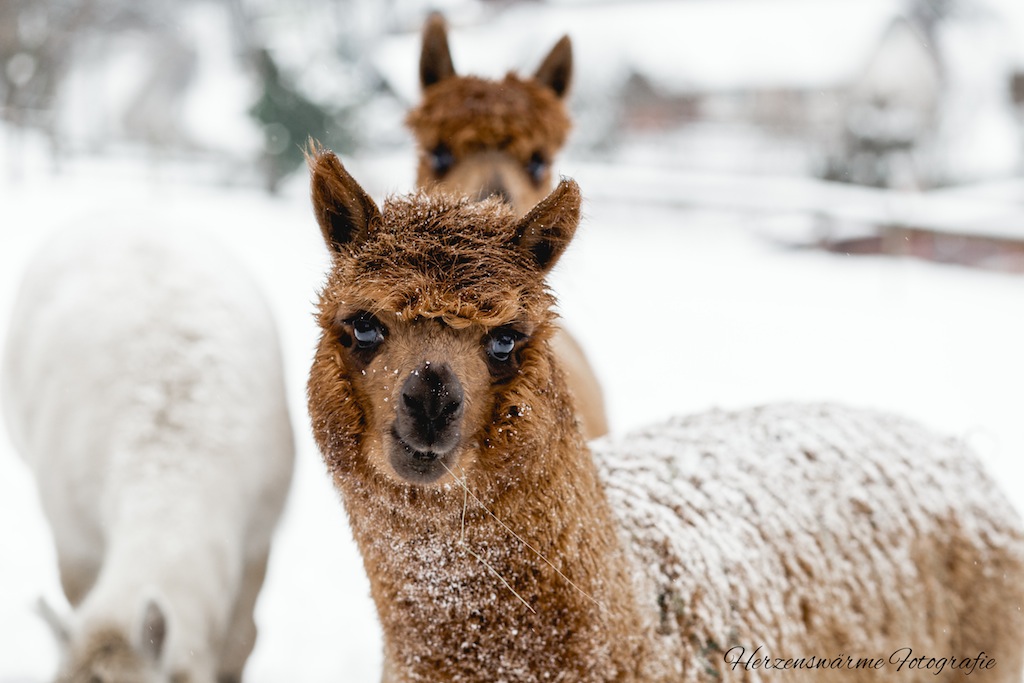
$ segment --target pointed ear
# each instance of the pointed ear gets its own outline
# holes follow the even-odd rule
[[[425,88],[455,75],[455,71],[450,52],[447,36],[446,23],[443,16],[437,12],[432,12],[428,18],[424,28],[422,48],[420,62],[420,77],[421,87]]]
[[[41,596],[37,599],[36,609],[38,614],[49,627],[61,651],[66,651],[70,644],[70,629],[65,619],[61,617],[53,606],[47,601],[45,597]]]
[[[571,240],[579,223],[581,199],[579,187],[574,180],[563,178],[555,189],[520,220],[515,233],[514,244],[529,255],[542,272],[546,273],[553,267]]]
[[[146,600],[139,629],[139,651],[151,661],[155,663],[160,661],[165,647],[168,627],[165,612],[153,598]]]
[[[535,80],[553,90],[559,98],[564,98],[568,91],[571,83],[573,61],[571,40],[566,34],[555,45],[538,68],[534,76]]]
[[[314,212],[326,243],[333,252],[337,252],[365,239],[374,223],[379,222],[381,215],[376,204],[351,176],[334,153],[320,147],[314,142],[310,141],[306,156],[311,175],[311,193]]]

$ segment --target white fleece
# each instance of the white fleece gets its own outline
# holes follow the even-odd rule
[[[166,673],[187,672],[198,683],[215,674],[244,572],[264,559],[291,480],[294,449],[275,322],[256,283],[226,251],[201,232],[151,223],[75,226],[54,236],[30,263],[15,306],[3,366],[2,392],[6,418],[15,444],[35,474],[44,510],[53,529],[64,584],[80,582],[87,593],[71,621],[72,643],[102,626],[114,626],[133,638],[146,600],[156,598],[167,613],[168,634],[160,668]]]

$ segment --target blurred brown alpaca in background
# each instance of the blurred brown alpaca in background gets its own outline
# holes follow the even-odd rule
[[[572,75],[572,49],[569,37],[564,35],[550,51],[532,77],[523,78],[511,72],[500,81],[456,74],[451,56],[444,17],[436,13],[429,16],[424,31],[420,67],[423,100],[408,114],[407,123],[416,138],[419,154],[417,186],[431,193],[448,193],[484,199],[497,195],[522,215],[546,196],[553,188],[551,165],[553,158],[564,145],[572,125],[564,104]],[[601,386],[579,343],[560,328],[552,342],[566,369],[584,434],[588,439],[604,435],[609,430]]]

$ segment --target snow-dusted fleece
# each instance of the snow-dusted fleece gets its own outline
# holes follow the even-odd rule
[[[1018,517],[973,456],[957,440],[940,438],[911,422],[889,415],[828,405],[774,405],[733,412],[715,411],[681,418],[613,440],[598,440],[591,445],[626,547],[634,554],[637,592],[655,640],[647,670],[638,680],[709,681],[1021,680],[1021,649],[1024,644],[1024,546]]]

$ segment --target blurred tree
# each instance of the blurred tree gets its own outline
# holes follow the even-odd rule
[[[34,127],[42,132],[50,139],[52,147],[57,148],[54,110],[60,84],[65,74],[73,53],[76,29],[87,22],[94,11],[94,3],[90,0],[1,0],[0,5],[0,118],[10,123],[16,131]]]
[[[352,151],[352,139],[348,133],[347,120],[351,112],[345,107],[331,109],[306,97],[285,79],[267,49],[257,48],[254,58],[260,85],[259,97],[250,110],[251,116],[261,125],[264,135],[264,147],[262,155],[267,190],[274,193],[282,179],[304,162],[303,149],[310,136],[340,152]]]
[[[920,29],[924,41],[931,42],[935,41],[938,26],[944,21],[956,15],[961,9],[961,0],[907,0],[905,14],[909,22]]]

